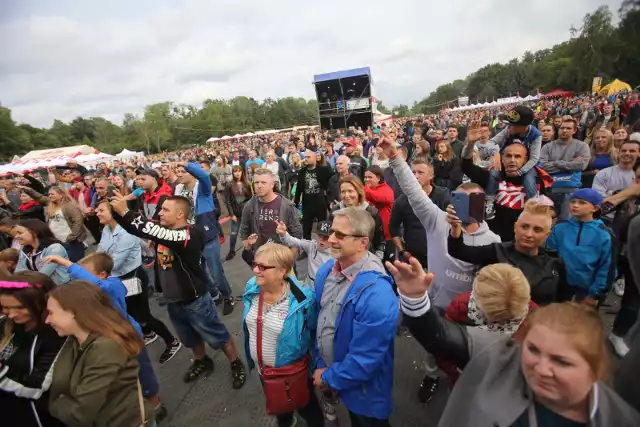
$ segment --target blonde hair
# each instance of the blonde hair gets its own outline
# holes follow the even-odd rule
[[[481,269],[476,276],[473,287],[473,293],[477,304],[490,323],[501,322],[517,318],[524,318],[527,314],[530,301],[530,284],[520,269],[505,263],[499,263],[487,266]]]
[[[528,317],[526,327],[526,334],[536,325],[543,325],[556,332],[566,335],[566,339],[579,353],[591,368],[595,381],[603,380],[607,376],[609,364],[609,353],[605,344],[605,330],[601,319],[596,310],[590,306],[573,302],[555,303],[538,308]]]
[[[548,215],[551,219],[551,215],[553,210],[553,206],[541,202],[540,199],[529,199],[525,204],[523,212],[526,212],[533,215]]]
[[[605,150],[605,151],[611,158],[615,162],[617,158],[617,150],[614,145],[613,133],[609,130],[605,129],[599,129],[594,132],[593,136],[593,140],[591,144],[591,159],[595,159],[596,155],[596,146],[595,142],[596,136],[600,133],[605,134],[607,140],[607,144]]]
[[[267,243],[256,250],[254,259],[258,259],[258,256],[263,255],[267,260],[267,262],[279,268],[283,269],[288,273],[293,267],[296,257],[293,251],[284,245],[275,243]]]
[[[348,184],[352,186],[358,194],[358,205],[362,205],[365,200],[365,196],[364,187],[362,181],[358,177],[354,176],[347,176],[340,179],[339,185],[339,189],[341,192],[341,189],[344,184]]]
[[[454,154],[451,145],[448,141],[444,140],[441,140],[436,143],[436,148],[434,156],[440,155],[439,150],[440,145],[445,145],[447,152],[446,150],[446,154],[442,155],[445,160],[450,162],[454,158]]]
[[[52,202],[48,203],[46,209],[46,217],[49,219],[55,217],[57,210],[65,205],[69,203],[74,203],[73,199],[69,195],[66,191],[61,188],[57,186],[51,186],[48,191],[53,191],[58,193],[63,197],[59,204],[55,204]]]

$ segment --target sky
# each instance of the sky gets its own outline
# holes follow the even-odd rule
[[[526,2],[495,0],[394,0],[149,0],[96,2],[81,0],[1,0],[0,5],[0,104],[11,109],[14,121],[48,128],[56,118],[67,122],[78,116],[101,116],[120,124],[125,113],[140,114],[147,104],[168,101],[198,105],[207,98],[230,98],[243,95],[259,99],[295,96],[314,98],[313,74],[367,66],[371,67],[376,96],[388,106],[402,104],[412,105],[440,85],[465,76],[487,64],[507,61],[528,51],[550,47],[569,38],[569,27],[579,27],[583,16],[606,3],[616,15],[622,0],[538,0]]]

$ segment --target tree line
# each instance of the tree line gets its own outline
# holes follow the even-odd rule
[[[267,99],[261,102],[249,97],[240,96],[229,100],[207,99],[200,108],[191,105],[163,102],[147,106],[141,115],[125,114],[122,124],[118,125],[101,117],[78,117],[68,123],[55,119],[51,128],[40,128],[14,122],[9,108],[0,106],[0,160],[8,161],[15,155],[21,155],[31,150],[86,144],[105,152],[116,153],[124,149],[151,152],[201,144],[212,136],[232,135],[261,129],[282,128],[305,124],[317,124],[317,101],[298,98]],[[580,92],[589,90],[594,76],[602,76],[605,83],[615,77],[634,85],[640,83],[640,0],[625,0],[619,11],[620,22],[614,26],[613,14],[608,7],[604,6],[585,16],[579,28],[571,28],[571,38],[561,44],[534,52],[525,52],[522,58],[515,58],[504,64],[496,63],[487,65],[466,77],[440,86],[423,99],[414,103],[412,107],[402,104],[389,109],[380,102],[378,110],[400,116],[436,112],[449,102],[463,95],[469,96],[471,103],[488,101],[520,92],[522,96],[559,88]]]

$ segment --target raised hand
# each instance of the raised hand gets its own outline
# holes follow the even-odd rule
[[[258,239],[258,235],[256,234],[251,234],[243,243],[245,249],[248,249],[256,243]]]
[[[387,267],[393,276],[399,291],[404,296],[412,298],[418,298],[423,297],[430,287],[435,276],[431,273],[426,273],[419,262],[415,257],[409,257],[409,264],[398,261],[393,262],[395,263],[386,262]]]
[[[460,219],[456,215],[455,209],[453,205],[449,204],[446,209],[447,215],[447,220],[451,228],[450,232],[451,236],[455,238],[459,238],[462,232],[462,223]]]
[[[479,140],[481,135],[480,122],[479,120],[473,120],[470,125],[467,134],[467,143],[470,145],[474,144]]]
[[[377,146],[381,148],[384,153],[387,157],[391,157],[395,155],[397,151],[395,139],[391,137],[387,130],[381,132],[381,136],[377,145]]]
[[[56,264],[67,268],[73,264],[70,260],[61,256],[53,255],[44,258],[43,262],[49,263]]]
[[[114,189],[113,196],[109,202],[114,211],[121,216],[125,215],[128,209],[125,197],[117,190]]]
[[[285,236],[287,232],[287,228],[285,223],[281,221],[276,221],[277,226],[276,229],[277,234],[281,237],[283,237]]]

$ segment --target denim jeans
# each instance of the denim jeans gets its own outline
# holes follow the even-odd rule
[[[529,199],[537,196],[538,192],[536,180],[537,176],[537,171],[535,166],[523,175],[523,186],[525,190],[527,199]],[[500,171],[492,170],[489,173],[489,177],[485,191],[487,196],[495,198],[501,176]]]
[[[237,240],[238,233],[239,229],[239,224],[241,220],[241,217],[237,217],[238,221],[231,221],[231,231],[229,251],[235,251]]]
[[[210,295],[206,293],[190,303],[171,303],[167,304],[167,310],[173,326],[179,339],[186,347],[193,348],[198,344],[204,342],[208,344],[212,349],[217,350],[221,348],[229,341],[230,337],[229,333],[225,326],[219,318],[214,304]]]
[[[85,252],[85,248],[83,243],[77,240],[67,243],[62,243],[67,252],[68,258],[71,262],[77,262],[84,257]]]
[[[556,213],[557,219],[560,221],[564,221],[568,220],[569,216],[570,198],[573,192],[574,192],[578,189],[574,189],[572,192],[554,193],[549,194],[551,199],[554,203],[554,209]]]
[[[232,298],[232,294],[230,286],[224,272],[220,256],[220,251],[221,245],[218,239],[215,239],[204,246],[203,256],[208,273],[209,281],[208,288],[208,292],[213,296],[219,293],[226,299]]]

